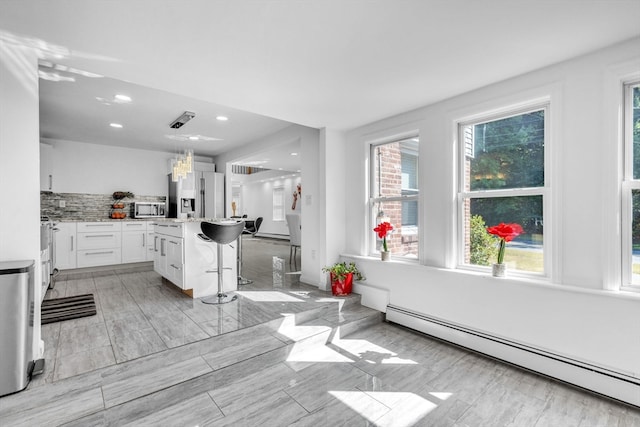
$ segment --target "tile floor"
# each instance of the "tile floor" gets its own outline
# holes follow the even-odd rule
[[[382,323],[380,314],[359,305],[357,294],[348,299],[338,299],[300,283],[288,264],[288,244],[265,239],[246,239],[244,244],[246,265],[242,275],[256,281],[240,290],[238,301],[222,306],[205,305],[184,295],[143,266],[140,271],[114,271],[62,276],[51,297],[91,292],[96,296],[98,315],[44,326],[43,334],[48,352],[46,374],[35,378],[26,391],[0,398],[0,426],[259,426],[535,426],[640,426],[640,411],[391,324]]]

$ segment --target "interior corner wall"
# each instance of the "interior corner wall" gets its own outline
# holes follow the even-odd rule
[[[612,85],[606,82],[608,71],[625,64],[640,72],[640,37],[626,42],[495,84],[425,107],[367,125],[349,132],[347,156],[354,160],[349,176],[361,191],[367,184],[366,149],[370,136],[384,133],[410,122],[420,123],[420,232],[422,264],[403,262],[382,263],[354,245],[343,257],[355,260],[367,278],[358,288],[365,295],[369,286],[374,291],[387,291],[392,305],[510,340],[640,379],[640,324],[636,320],[640,311],[640,296],[629,293],[612,292],[605,289],[602,251],[610,242],[604,232],[603,221],[612,217],[603,215],[602,197],[613,187],[603,179],[602,170],[616,171],[616,161],[609,153],[617,143],[618,120],[602,120],[607,108],[620,112],[619,104],[606,103],[606,99],[621,98],[621,82]],[[464,271],[455,268],[456,204],[456,118],[545,97],[550,100],[552,137],[547,146],[552,154],[550,170],[554,206],[550,216],[553,223],[552,252],[553,280],[494,278],[488,273]],[[345,198],[346,209],[355,217],[367,218],[367,204],[364,198]],[[365,242],[370,229],[348,226],[346,232],[348,242]]]
[[[39,112],[37,58],[35,51],[14,44],[10,44],[0,39],[0,117],[0,191],[4,204],[0,211],[0,261],[21,260],[35,260],[34,276],[35,290],[33,353],[33,359],[39,358],[40,330],[41,271],[40,266],[40,224],[39,161]]]

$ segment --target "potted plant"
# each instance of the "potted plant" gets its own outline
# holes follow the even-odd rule
[[[507,242],[511,241],[519,235],[523,233],[523,229],[519,224],[515,223],[508,224],[500,223],[500,224],[487,228],[487,233],[497,236],[499,239],[499,246],[497,262],[492,265],[492,275],[495,277],[501,277],[505,275],[505,264],[503,263],[506,245]]]
[[[339,262],[332,265],[324,267],[322,271],[330,273],[330,277],[332,290],[332,294],[336,296],[342,296],[349,295],[352,291],[352,285],[354,276],[356,280],[365,280],[365,278],[354,263]]]

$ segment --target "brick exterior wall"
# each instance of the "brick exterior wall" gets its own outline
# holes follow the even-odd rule
[[[383,145],[378,147],[380,157],[376,167],[379,167],[380,185],[380,196],[385,197],[401,196],[402,184],[402,167],[400,145],[399,143],[392,143]],[[403,233],[402,226],[402,202],[398,201],[396,202],[385,202],[382,210],[386,219],[393,225],[394,229],[392,233],[387,237],[387,246],[390,252],[399,255],[418,255],[418,236],[414,234]],[[382,246],[381,238],[377,240],[376,248],[380,250]]]

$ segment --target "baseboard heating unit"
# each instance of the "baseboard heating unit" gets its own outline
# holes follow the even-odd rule
[[[527,345],[492,335],[440,319],[428,316],[388,304],[386,314],[386,320],[475,351],[560,380],[624,402],[635,406],[640,407],[640,379],[603,367],[584,362]]]

